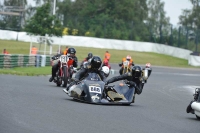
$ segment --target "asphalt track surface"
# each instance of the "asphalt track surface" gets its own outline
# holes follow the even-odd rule
[[[193,98],[193,94],[195,87],[200,86],[200,70],[196,69],[183,69],[159,67],[152,67],[153,69],[152,74],[144,88],[142,94],[136,96],[136,102],[130,106],[108,105],[98,105],[90,104],[74,101],[63,92],[61,87],[56,87],[56,85],[48,82],[49,76],[37,76],[33,77],[29,76],[3,75],[0,75],[0,133],[129,133],[200,133],[200,121],[196,119],[195,115],[186,113],[186,107]],[[112,65],[113,69],[118,69],[117,65]],[[111,74],[109,78],[113,76]]]

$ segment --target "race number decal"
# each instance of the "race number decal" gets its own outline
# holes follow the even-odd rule
[[[129,65],[129,61],[124,61],[123,64],[124,66],[128,66]]]
[[[64,55],[65,56],[61,55],[63,56],[60,56],[60,61],[64,63],[67,62],[67,56]]]
[[[93,93],[97,93],[101,94],[101,88],[97,86],[89,86],[89,92]]]

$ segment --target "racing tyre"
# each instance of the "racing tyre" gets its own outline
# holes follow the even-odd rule
[[[60,87],[62,83],[62,81],[58,76],[57,79],[56,83],[58,87]]]
[[[56,84],[59,88],[61,86],[62,82],[62,81],[58,74],[59,73],[59,69],[58,72],[56,74]]]
[[[63,67],[63,80],[64,82],[63,87],[66,87],[68,82],[68,74],[67,67]]]

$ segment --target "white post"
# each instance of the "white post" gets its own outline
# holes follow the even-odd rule
[[[49,53],[51,56],[52,52],[52,44],[50,44],[50,53]]]
[[[29,55],[31,55],[32,43],[32,36],[29,37],[31,37],[30,48]]]
[[[61,52],[60,46],[61,46],[59,43],[59,55]]]
[[[47,33],[45,36],[45,45],[44,54],[45,56],[46,50],[47,38]]]

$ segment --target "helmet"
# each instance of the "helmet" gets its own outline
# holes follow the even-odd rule
[[[139,66],[133,66],[132,69],[132,76],[136,78],[139,78],[142,74],[142,68]]]
[[[104,72],[105,77],[108,77],[110,72],[109,67],[105,66],[102,67],[103,74]]]
[[[126,60],[130,61],[131,60],[131,56],[129,55],[127,55]]]
[[[69,54],[76,54],[76,50],[73,48],[69,48],[67,52]]]
[[[150,63],[146,63],[146,68],[150,68],[151,64]]]
[[[87,58],[89,59],[93,57],[93,54],[92,53],[88,53],[88,57]]]
[[[102,61],[100,57],[98,56],[93,56],[93,58],[91,60],[91,68],[95,69],[99,69],[102,63]]]

